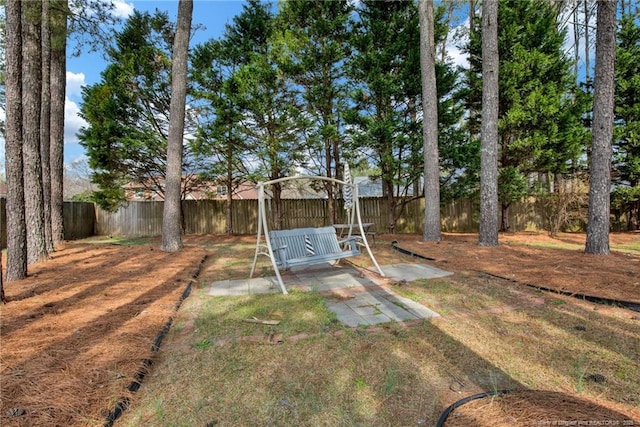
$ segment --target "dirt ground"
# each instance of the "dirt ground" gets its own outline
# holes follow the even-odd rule
[[[5,292],[10,302],[0,308],[1,330],[0,356],[1,394],[0,426],[45,426],[102,425],[118,404],[128,397],[145,372],[141,367],[148,365],[181,299],[186,296],[191,286],[210,282],[216,275],[207,259],[208,249],[217,242],[239,241],[253,242],[256,237],[186,236],[184,250],[176,254],[160,252],[158,239],[149,240],[149,244],[129,245],[94,243],[85,241],[69,242],[57,250],[49,261],[33,266],[27,279],[5,284]],[[537,248],[526,245],[535,241],[551,244],[584,243],[585,234],[564,234],[553,240],[543,234],[523,234],[501,235],[499,248],[481,248],[477,246],[477,235],[445,235],[441,243],[422,243],[416,235],[379,236],[379,246],[396,239],[401,247],[434,259],[430,263],[449,271],[477,271],[528,284],[596,297],[640,303],[640,255],[617,251],[608,256],[585,255],[580,249]],[[626,244],[640,241],[640,233],[611,234],[611,244]]]

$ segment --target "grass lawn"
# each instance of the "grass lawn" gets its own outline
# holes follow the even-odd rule
[[[217,243],[206,248],[211,252],[198,286],[182,306],[147,378],[126,412],[115,425],[124,426],[433,426],[446,406],[474,393],[507,389],[553,392],[567,399],[580,398],[615,412],[630,425],[640,425],[640,318],[637,313],[617,307],[598,305],[566,296],[546,293],[470,269],[461,269],[445,278],[390,285],[394,292],[424,304],[441,315],[438,319],[407,324],[397,323],[351,329],[343,327],[326,307],[324,295],[313,292],[293,292],[289,295],[258,295],[234,297],[213,297],[206,295],[211,281],[247,277],[255,245],[248,240]],[[554,421],[520,411],[501,415],[484,424],[476,419],[476,425],[524,425]],[[380,263],[417,262],[406,256],[391,250],[383,240],[374,248]],[[280,321],[278,325],[264,325],[242,321],[254,318]],[[637,252],[630,262],[638,262],[639,243],[625,249]],[[352,259],[355,265],[366,266],[366,258]],[[272,272],[264,262],[261,273],[268,276]],[[558,242],[558,248],[576,243]],[[547,405],[562,406],[561,399]],[[487,407],[476,412],[495,410]]]

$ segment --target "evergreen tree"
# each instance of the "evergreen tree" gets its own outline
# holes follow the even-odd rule
[[[279,51],[278,60],[280,68],[290,75],[299,91],[306,116],[310,118],[310,126],[305,135],[308,146],[309,166],[313,174],[341,178],[342,142],[344,138],[344,125],[343,118],[347,100],[344,63],[349,54],[350,23],[349,18],[353,10],[350,2],[345,0],[333,1],[324,0],[311,2],[304,0],[291,0],[282,3],[278,17],[277,26],[273,41]],[[329,214],[333,221],[340,221],[336,207],[334,185],[325,182],[329,205]]]
[[[224,186],[227,199],[227,234],[232,233],[234,228],[233,219],[233,194],[240,184],[246,181],[248,173],[245,163],[247,147],[241,131],[241,107],[238,95],[237,71],[241,64],[235,63],[223,41],[212,40],[195,47],[192,57],[191,81],[198,108],[200,122],[194,143],[194,150],[203,160],[203,170],[200,174],[201,178]]]
[[[359,7],[352,44],[356,50],[348,64],[349,76],[353,85],[352,96],[353,107],[347,116],[350,127],[351,150],[369,158],[369,162],[379,169],[383,190],[383,197],[387,198],[388,210],[387,231],[394,232],[400,206],[395,195],[406,194],[407,189],[422,176],[423,168],[421,128],[417,118],[417,100],[421,92],[420,76],[419,21],[416,4],[412,2],[384,2],[364,0]]]
[[[242,86],[240,69],[250,63],[253,55],[265,52],[272,17],[267,7],[256,0],[251,0],[226,28],[224,35],[220,40],[211,40],[195,47],[192,57],[192,67],[191,76],[195,98],[197,99],[200,122],[194,148],[198,154],[202,156],[205,162],[201,176],[205,179],[217,182],[225,186],[228,206],[227,213],[227,233],[233,232],[233,210],[232,198],[237,187],[251,177],[246,161],[249,156],[249,146],[243,123],[244,98],[240,90]]]
[[[270,5],[252,1],[244,10],[238,22],[252,23],[246,27],[238,26],[234,32],[228,32],[226,42],[250,48],[247,50],[237,50],[238,55],[242,58],[243,64],[237,72],[237,88],[240,101],[242,118],[239,124],[242,128],[243,136],[249,148],[249,155],[255,160],[254,176],[272,180],[287,176],[297,167],[304,166],[304,133],[308,126],[290,78],[278,65],[277,54],[272,43],[274,18],[269,11]],[[282,186],[276,183],[272,189],[274,229],[280,228],[282,219],[281,202]],[[242,31],[252,29],[251,25],[257,25],[265,29],[260,38],[254,38],[254,43],[248,46],[242,35]]]
[[[581,122],[582,115],[586,107],[585,100],[576,87],[570,60],[564,55],[563,46],[565,33],[558,29],[558,5],[544,0],[505,0],[499,2],[498,44],[500,61],[499,102],[499,160],[501,183],[511,183],[511,188],[500,191],[502,210],[502,230],[508,229],[508,207],[526,191],[526,177],[535,172],[568,173],[586,144],[586,132]],[[471,114],[469,130],[474,133],[478,131],[480,117],[477,113],[480,99],[481,70],[480,51],[480,34],[477,29],[472,29],[468,48],[471,66],[467,81],[469,90],[467,104]],[[523,176],[515,181],[508,179],[515,174]]]
[[[6,228],[7,232],[7,243],[6,276],[7,281],[24,279],[27,275],[27,237],[25,213],[22,136],[22,83],[21,79],[22,71],[22,2],[18,0],[8,0],[6,4],[6,72],[5,78],[6,92],[6,121],[5,140],[7,191],[7,200],[6,204],[7,218]]]
[[[438,103],[435,68],[435,20],[432,0],[420,0],[419,5],[420,37],[420,48],[422,87],[424,160],[425,194],[425,216],[423,234],[423,241],[441,241],[440,202],[440,176],[438,145]]]
[[[481,146],[480,214],[479,233],[478,242],[480,246],[498,246],[497,212],[498,192],[498,143],[499,93],[499,77],[501,69],[499,64],[498,9],[499,0],[484,0],[482,8],[482,119]]]
[[[167,147],[166,187],[163,214],[162,251],[175,252],[182,248],[182,224],[181,193],[183,154],[185,113],[187,93],[187,78],[189,47],[189,42],[193,9],[193,0],[180,0],[178,7],[177,27],[174,39],[172,53],[172,62],[170,116]]]
[[[163,197],[166,168],[166,147],[169,127],[171,55],[174,33],[174,27],[165,13],[158,12],[154,14],[135,12],[129,19],[121,32],[116,34],[114,46],[107,49],[110,63],[102,73],[102,80],[98,83],[84,88],[80,115],[90,124],[78,134],[82,146],[86,149],[90,167],[95,171],[92,180],[100,189],[94,193],[94,200],[105,209],[115,210],[124,200],[125,195],[122,186],[132,180]],[[194,174],[193,158],[187,145],[183,163],[184,181],[189,182]],[[188,186],[182,185],[182,194],[189,190]],[[186,126],[192,127],[189,119]]]
[[[40,134],[42,83],[42,50],[41,39],[42,23],[41,19],[43,2],[39,0],[24,3],[22,9],[22,89],[23,119],[22,132],[24,178],[25,214],[27,229],[27,259],[28,265],[49,258],[45,241],[44,208]]]
[[[52,51],[51,38],[51,33],[52,15],[50,2],[45,1],[42,3],[41,30],[42,35],[41,40],[42,59],[41,60],[41,107],[40,140],[41,165],[42,169],[44,233],[46,251],[50,254],[54,250],[52,233],[51,210],[51,182],[50,143],[51,121],[51,55]]]
[[[50,9],[51,19],[51,70],[50,74],[51,82],[50,140],[49,141],[51,197],[51,220],[52,240],[54,245],[60,244],[64,239],[64,206],[63,202],[64,158],[64,125],[65,117],[64,113],[66,86],[66,53],[67,31],[67,17],[69,13],[67,0],[52,0]]]
[[[598,5],[596,39],[596,63],[594,81],[594,98],[592,139],[589,169],[590,173],[589,184],[589,202],[587,232],[585,247],[585,252],[591,254],[609,254],[610,196],[612,149],[614,111],[614,95],[616,36],[616,1],[599,1]]]
[[[621,20],[616,54],[615,79],[615,130],[613,163],[615,172],[614,179],[618,185],[613,194],[613,201],[619,208],[627,213],[627,229],[632,230],[640,229],[640,60],[640,28],[634,16],[626,14]]]

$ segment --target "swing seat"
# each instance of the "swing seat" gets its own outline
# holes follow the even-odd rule
[[[355,236],[340,240],[337,236],[336,229],[332,226],[318,228],[300,228],[288,230],[274,230],[269,232],[269,238],[272,247],[276,265],[286,270],[296,266],[302,266],[337,260],[361,254]]]
[[[381,277],[386,276],[375,259],[368,243],[362,221],[358,199],[358,187],[352,183],[347,173],[349,165],[345,165],[345,173],[346,181],[322,176],[297,176],[285,177],[265,182],[258,183],[258,229],[255,255],[249,278],[253,277],[259,255],[269,256],[279,285],[284,295],[288,293],[279,270],[331,261],[337,261],[343,258],[360,255],[360,247],[364,247]],[[350,231],[357,222],[360,238],[353,236],[342,239],[338,237],[335,226],[331,226],[316,228],[300,228],[288,230],[278,230],[268,231],[268,225],[265,198],[265,186],[301,179],[321,180],[343,186],[343,195],[345,199],[354,202],[348,207]]]

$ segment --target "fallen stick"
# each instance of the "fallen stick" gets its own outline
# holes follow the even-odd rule
[[[270,325],[277,325],[281,322],[280,321],[274,320],[264,320],[258,319],[254,317],[254,318],[247,319],[243,319],[244,322],[261,324]]]

